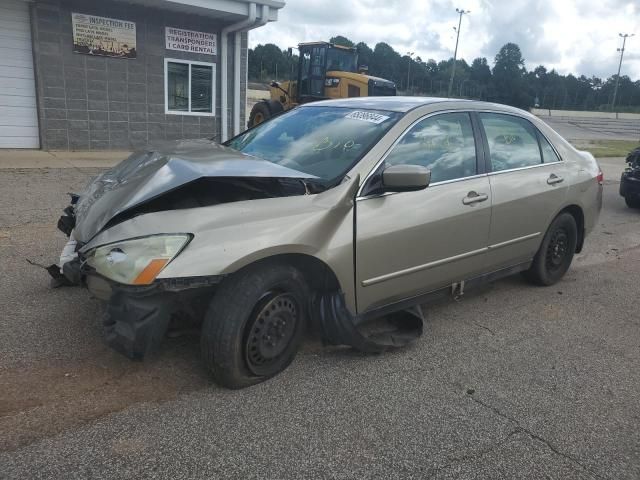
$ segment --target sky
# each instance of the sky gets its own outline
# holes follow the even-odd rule
[[[532,69],[540,64],[564,74],[595,76],[605,79],[617,71],[622,40],[618,33],[636,33],[635,37],[627,39],[621,75],[628,75],[633,80],[640,80],[640,0],[323,0],[286,0],[286,6],[279,11],[279,20],[249,33],[250,47],[266,43],[274,43],[284,49],[306,41],[327,40],[334,35],[343,35],[355,42],[363,41],[372,47],[383,40],[400,53],[414,52],[425,61],[432,58],[438,61],[452,57],[455,46],[455,27],[458,23],[457,8],[471,11],[462,20],[458,58],[463,58],[470,64],[475,57],[486,57],[491,66],[500,47],[508,42],[514,42],[521,48],[527,69]]]

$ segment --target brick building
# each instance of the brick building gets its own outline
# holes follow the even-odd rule
[[[130,149],[140,148],[159,140],[207,137],[223,140],[240,131],[245,122],[248,31],[275,20],[284,1],[267,0],[3,0],[0,4],[0,148],[31,148],[85,150]]]

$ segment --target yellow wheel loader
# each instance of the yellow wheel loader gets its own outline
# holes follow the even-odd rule
[[[396,96],[396,84],[381,78],[366,75],[363,68],[359,68],[357,49],[324,42],[312,42],[299,44],[299,58],[297,75],[294,79],[280,83],[272,82],[270,86],[270,99],[260,101],[253,106],[247,126],[250,128],[269,119],[273,116],[303,103],[326,99],[373,96]]]

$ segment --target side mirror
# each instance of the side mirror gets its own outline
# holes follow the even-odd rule
[[[425,167],[418,165],[393,165],[386,168],[382,173],[382,182],[384,190],[390,192],[397,192],[416,191],[424,189],[429,185],[431,178],[431,171]]]

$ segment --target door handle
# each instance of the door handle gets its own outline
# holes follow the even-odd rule
[[[462,203],[465,205],[470,205],[486,201],[488,198],[488,194],[478,193],[474,191],[470,191],[467,196],[463,198]]]
[[[553,185],[558,184],[564,181],[565,180],[561,177],[556,175],[557,174],[552,173],[547,180],[547,182],[549,185]]]

